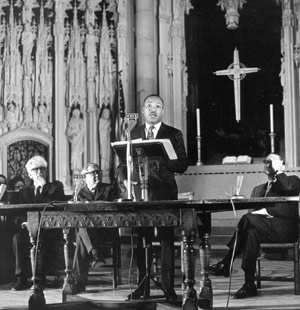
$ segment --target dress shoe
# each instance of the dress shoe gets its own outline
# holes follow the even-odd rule
[[[166,296],[167,301],[174,301],[178,300],[178,297],[174,289],[172,288],[168,289],[166,289],[165,294],[165,298]]]
[[[105,264],[106,266],[106,262],[104,258],[105,257],[102,257],[99,253],[97,249],[92,249],[91,253],[92,255],[92,259],[91,268],[94,269],[100,268],[104,266]]]
[[[92,261],[91,266],[92,269],[97,269],[102,267],[106,265],[106,262],[104,258],[96,258]]]
[[[229,266],[226,265],[221,261],[215,264],[210,266],[209,269],[209,273],[216,276],[220,276],[229,277],[230,273],[229,268],[230,270]]]
[[[127,296],[127,300],[131,300],[148,299],[150,296],[150,287],[148,286],[147,285],[146,290],[144,284],[136,289],[130,294]]]
[[[78,294],[82,293],[86,291],[86,284],[83,282],[77,282],[76,285],[76,293]]]
[[[244,284],[240,289],[233,294],[231,296],[232,299],[243,299],[245,298],[257,296],[257,289],[255,285],[256,284]]]

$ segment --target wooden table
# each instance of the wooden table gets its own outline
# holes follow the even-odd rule
[[[69,235],[70,229],[81,227],[89,228],[94,227],[177,227],[181,227],[183,239],[183,264],[185,288],[183,292],[182,309],[212,309],[213,299],[212,285],[208,275],[208,271],[210,257],[209,250],[209,238],[208,234],[201,237],[202,241],[200,245],[200,290],[198,295],[194,288],[195,278],[195,256],[194,241],[197,225],[197,213],[231,211],[233,207],[237,210],[249,209],[274,205],[275,202],[299,202],[299,197],[256,198],[246,199],[226,199],[190,200],[134,202],[130,201],[118,202],[60,203],[37,205],[20,205],[0,206],[0,214],[12,214],[27,211],[28,227],[32,246],[31,251],[31,259],[33,270],[37,261],[36,255],[40,249],[36,247],[39,228],[46,229],[62,229],[65,242],[64,247],[64,253],[66,268],[66,274],[63,287],[63,296],[74,293],[74,281],[69,253],[70,248]],[[35,291],[29,303],[29,309],[39,309],[39,305],[45,301],[42,288],[35,285]],[[37,279],[33,278],[34,284]]]

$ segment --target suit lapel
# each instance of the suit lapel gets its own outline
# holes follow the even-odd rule
[[[162,139],[164,137],[164,133],[166,128],[164,124],[165,123],[161,123],[161,125],[157,133],[156,139]]]
[[[265,184],[258,186],[260,187],[257,187],[256,191],[257,191],[254,197],[264,197],[265,195],[268,183],[263,183]]]
[[[94,200],[96,200],[100,197],[101,197],[104,191],[104,188],[103,187],[98,185],[95,189],[94,198]]]
[[[86,200],[91,201],[95,200],[93,199],[93,195],[91,191],[88,188],[86,184],[81,190],[80,192],[80,196],[83,196]]]
[[[48,183],[46,183],[41,190],[39,195],[37,196],[36,197],[36,202],[43,202],[43,198],[45,194],[46,192],[47,194],[50,184]]]
[[[139,130],[140,132],[139,133],[142,139],[145,140],[147,139],[145,132],[146,131],[145,127],[146,129],[145,125],[143,126],[141,126]]]

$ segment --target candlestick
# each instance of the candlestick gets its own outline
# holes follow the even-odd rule
[[[196,109],[197,123],[197,135],[199,138],[201,134],[201,130],[200,117],[200,109],[198,108]]]
[[[273,108],[273,104],[270,104],[270,132],[273,133],[274,131],[274,121]]]
[[[276,134],[272,132],[272,133],[269,134],[271,141],[271,153],[275,153],[275,138]]]
[[[197,166],[201,166],[203,164],[201,160],[201,137],[199,136],[196,137],[197,141],[197,145],[198,157]]]

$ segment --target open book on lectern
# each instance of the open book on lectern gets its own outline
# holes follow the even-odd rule
[[[161,158],[172,160],[176,160],[177,156],[174,149],[170,139],[159,139],[147,140],[137,139],[131,141],[132,149],[132,154],[133,159],[137,159],[140,153],[144,157],[146,157],[150,159],[154,159]],[[127,149],[128,141],[118,141],[116,142],[112,142],[111,144],[115,152],[119,158],[123,165],[126,165],[127,159],[126,155],[127,153]]]

